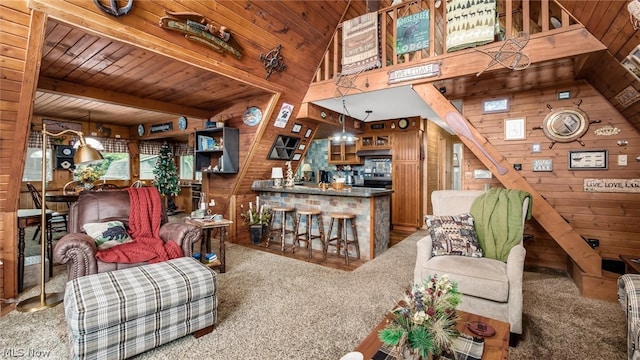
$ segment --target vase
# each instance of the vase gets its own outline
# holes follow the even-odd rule
[[[93,189],[94,185],[95,184],[91,183],[86,182],[88,183],[83,183],[83,187],[87,190],[89,190]]]
[[[268,233],[268,227],[267,225],[259,224],[254,224],[250,225],[250,234],[251,240],[253,244],[260,244],[261,241],[265,238]]]

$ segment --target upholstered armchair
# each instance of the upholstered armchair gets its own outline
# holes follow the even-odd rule
[[[640,359],[640,274],[624,274],[619,277],[617,281],[618,287],[618,300],[625,314],[627,322],[627,338],[628,360],[635,360]]]
[[[491,258],[453,255],[432,256],[432,239],[430,234],[417,242],[417,254],[414,275],[414,282],[422,282],[427,276],[448,274],[449,278],[458,282],[458,287],[463,296],[462,301],[458,308],[464,311],[509,323],[512,336],[512,344],[516,345],[522,330],[522,306],[523,302],[522,287],[525,256],[526,252],[522,244],[522,235],[519,243],[511,249],[505,262]],[[433,215],[458,215],[470,212],[473,202],[485,192],[466,190],[440,190],[432,192]],[[523,202],[522,226],[524,224],[530,199],[527,197]]]
[[[69,233],[65,235],[56,243],[54,251],[54,262],[68,265],[68,281],[78,277],[146,264],[148,262],[130,263],[118,263],[104,262],[96,258],[98,251],[95,239],[83,232],[83,225],[90,223],[102,223],[114,221],[120,221],[127,229],[129,224],[130,200],[128,190],[97,191],[82,191],[77,202],[71,204],[69,212]],[[165,242],[171,240],[175,241],[182,250],[184,256],[192,256],[194,243],[199,242],[202,233],[198,227],[182,223],[169,223],[165,211],[161,211],[162,216],[159,237]]]

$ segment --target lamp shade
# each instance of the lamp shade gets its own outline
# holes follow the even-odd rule
[[[302,167],[301,171],[304,172],[308,172],[312,171],[312,169],[310,165],[311,164],[305,163]]]
[[[103,160],[103,156],[94,148],[87,144],[81,144],[75,153],[74,158],[74,164],[80,164],[87,165],[99,162]]]
[[[282,179],[283,177],[283,169],[280,167],[273,167],[272,170],[271,178],[276,179]]]

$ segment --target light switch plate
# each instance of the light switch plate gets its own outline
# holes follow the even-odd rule
[[[627,166],[627,155],[618,155],[618,159],[617,160],[618,166]]]

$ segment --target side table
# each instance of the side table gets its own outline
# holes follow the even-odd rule
[[[185,221],[188,224],[194,225],[200,228],[202,233],[202,237],[200,249],[200,261],[211,267],[219,267],[219,271],[224,274],[226,270],[225,265],[225,239],[228,226],[233,223],[231,220],[224,219],[220,221],[216,221],[200,219],[194,219],[186,218]],[[217,255],[217,260],[207,263],[205,261],[205,254],[211,251],[211,236],[217,229],[219,237],[219,251]]]

